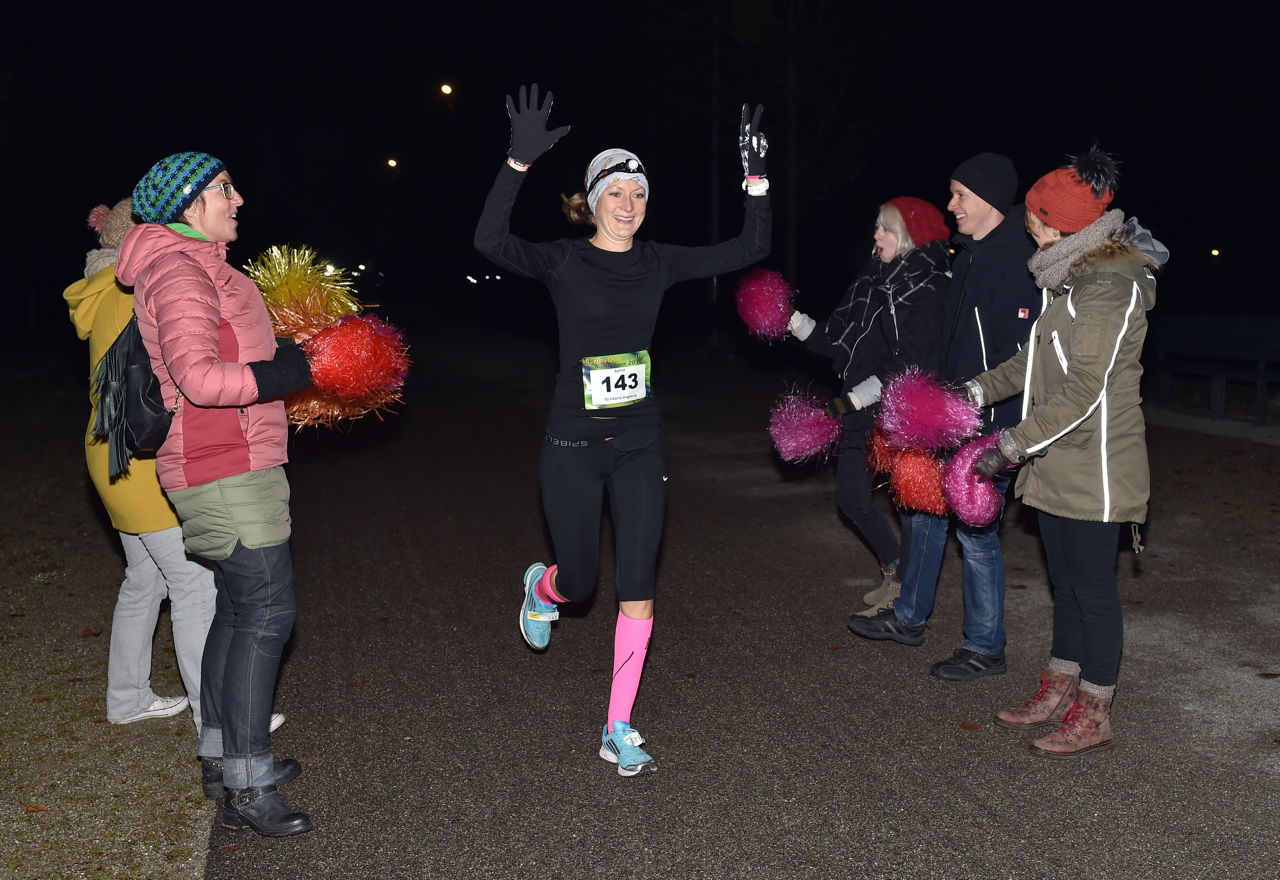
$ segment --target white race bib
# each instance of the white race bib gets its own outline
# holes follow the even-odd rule
[[[648,398],[651,393],[651,363],[648,351],[641,351],[611,355],[582,358],[584,405],[585,409],[600,409],[627,405]]]

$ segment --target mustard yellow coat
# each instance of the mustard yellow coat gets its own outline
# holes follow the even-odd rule
[[[91,384],[90,391],[91,411],[85,439],[86,457],[89,473],[116,530],[132,534],[160,531],[181,525],[178,518],[160,486],[153,457],[131,459],[129,471],[112,481],[108,475],[108,442],[92,434],[97,414],[97,394]],[[117,283],[114,266],[109,266],[87,279],[78,281],[67,288],[63,295],[69,306],[70,316],[80,338],[89,340],[90,373],[132,317],[134,297]]]

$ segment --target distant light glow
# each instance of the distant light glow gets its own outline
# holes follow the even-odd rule
[[[950,250],[949,248],[949,253],[953,255],[956,253],[956,250],[952,248]]]
[[[326,264],[325,269],[325,275],[332,275],[335,271],[334,267],[330,264]]]
[[[1211,251],[1211,255],[1215,256],[1219,256],[1220,254],[1219,250],[1217,249],[1212,249]]]
[[[397,167],[397,160],[393,159],[388,159],[387,163],[389,167]]]
[[[478,283],[477,279],[472,276],[468,275],[467,274],[466,278],[469,282],[474,284]]]
[[[453,88],[448,84],[443,84],[441,87],[441,92],[446,95],[452,94]]]
[[[496,275],[494,276],[495,280],[500,280],[501,278],[501,276],[500,275]]]
[[[362,271],[366,269],[366,267],[364,264],[360,264],[359,266],[358,264],[358,269]]]

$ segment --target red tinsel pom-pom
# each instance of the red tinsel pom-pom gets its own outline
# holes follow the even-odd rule
[[[926,451],[915,449],[905,449],[896,455],[890,486],[899,506],[940,516],[947,516],[951,511],[944,494],[942,484],[943,462],[936,456]]]
[[[375,317],[362,315],[345,317],[303,342],[310,364],[315,388],[351,401],[382,399],[400,390],[407,376],[409,361],[401,333],[391,325]]]
[[[870,431],[867,460],[868,469],[891,476],[900,451],[895,449],[889,444],[888,439],[878,424]]]
[[[794,310],[793,304],[794,294],[781,274],[772,270],[759,268],[746,273],[740,281],[737,293],[737,303],[738,313],[752,334],[774,342],[786,335],[789,321]]]
[[[977,433],[981,425],[978,409],[965,395],[949,388],[934,375],[912,366],[890,379],[882,391],[880,415],[878,421],[893,447],[902,449],[911,448],[938,451],[954,447]]]
[[[974,527],[983,527],[993,522],[1000,512],[1003,500],[991,480],[981,479],[972,469],[974,464],[981,455],[998,444],[1005,431],[1001,430],[968,443],[959,449],[943,471],[942,484],[946,499],[958,517],[967,524]]]
[[[841,420],[826,415],[817,398],[792,390],[783,396],[774,406],[771,412],[769,431],[780,457],[784,460],[793,463],[799,463],[818,457],[827,455],[843,434],[843,425]]]

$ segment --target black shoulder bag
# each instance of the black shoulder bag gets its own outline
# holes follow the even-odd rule
[[[157,450],[163,444],[182,395],[180,390],[172,410],[164,406],[160,381],[152,369],[149,355],[141,338],[136,312],[96,366],[91,380],[98,393],[98,411],[93,433],[109,440],[109,474],[112,479],[129,470],[129,460],[138,452]]]

